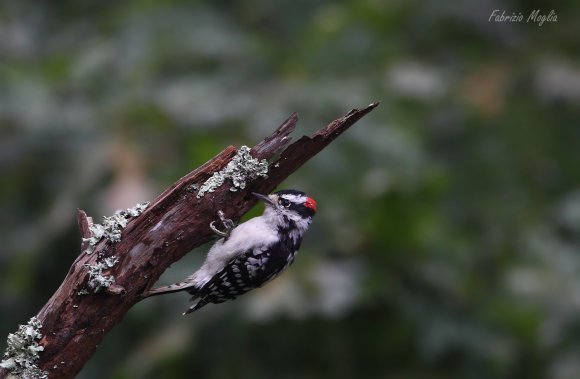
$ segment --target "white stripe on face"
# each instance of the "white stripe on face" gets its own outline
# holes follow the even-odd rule
[[[291,202],[295,204],[302,204],[306,201],[307,197],[303,195],[287,194],[281,194],[280,197],[290,201]]]

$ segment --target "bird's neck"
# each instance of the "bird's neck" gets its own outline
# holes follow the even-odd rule
[[[311,218],[306,218],[298,216],[290,216],[275,211],[275,210],[268,209],[264,212],[263,216],[268,224],[275,226],[279,234],[283,236],[288,235],[292,243],[299,244],[302,237],[310,225],[311,221]]]

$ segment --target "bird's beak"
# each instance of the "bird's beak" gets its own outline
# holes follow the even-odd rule
[[[252,191],[252,195],[256,197],[266,203],[266,205],[275,206],[275,196],[277,195],[264,195],[259,193],[253,192]]]

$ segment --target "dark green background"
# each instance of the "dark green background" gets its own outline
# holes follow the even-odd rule
[[[180,316],[188,304],[185,294],[152,299],[136,305],[107,337],[78,378],[406,378],[540,378],[577,379],[580,368],[580,166],[577,159],[580,145],[580,5],[573,1],[343,1],[80,1],[5,1],[0,10],[0,336],[5,336],[34,315],[59,285],[80,248],[75,222],[76,207],[84,209],[99,222],[102,216],[153,198],[170,184],[229,145],[252,145],[268,134],[293,111],[301,113],[298,134],[309,134],[351,109],[379,100],[382,105],[287,180],[281,188],[301,188],[317,200],[320,209],[293,268],[268,286],[231,303],[206,308],[190,317]],[[205,246],[173,266],[160,281],[165,284],[181,279],[195,269],[205,253]],[[556,11],[557,21],[540,25],[524,22],[532,10]],[[488,22],[493,9],[524,15],[520,23]]]

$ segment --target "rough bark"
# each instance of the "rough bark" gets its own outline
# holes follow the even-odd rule
[[[92,254],[81,253],[72,265],[63,282],[37,316],[43,325],[42,332],[44,336],[40,342],[44,349],[40,356],[39,367],[48,372],[50,378],[72,378],[78,373],[93,354],[97,346],[114,325],[120,322],[127,311],[138,301],[141,294],[152,286],[166,269],[194,248],[215,237],[208,224],[217,219],[216,211],[221,208],[229,219],[237,220],[257,202],[250,192],[269,193],[291,174],[357,121],[376,107],[379,103],[373,103],[365,108],[352,110],[346,115],[334,121],[310,137],[303,137],[291,145],[289,135],[294,129],[298,118],[296,114],[291,115],[273,134],[259,143],[250,152],[256,158],[270,160],[268,177],[255,179],[243,190],[232,193],[229,182],[198,199],[192,185],[200,185],[215,172],[224,168],[236,152],[236,147],[230,146],[203,165],[177,181],[154,200],[141,215],[131,220],[122,232],[121,242],[113,243],[102,240],[97,244]],[[79,296],[78,292],[86,286],[88,278],[86,265],[94,265],[99,258],[117,256],[120,260],[107,274],[114,275],[116,284],[106,291]],[[89,224],[93,221],[80,209],[77,216],[82,237],[90,236]],[[7,371],[0,369],[0,379],[6,377]],[[87,247],[84,241],[81,252]]]

